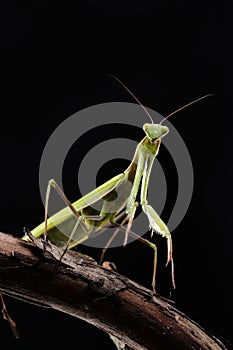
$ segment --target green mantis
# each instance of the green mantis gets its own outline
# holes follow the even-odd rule
[[[169,130],[167,126],[161,125],[167,118],[190,105],[208,96],[204,96],[188,104],[167,116],[159,124],[155,124],[146,108],[141,103],[133,94],[118,78],[114,77],[134,98],[144,110],[152,122],[143,125],[145,136],[137,147],[132,161],[125,171],[111,179],[73,203],[68,200],[64,193],[54,179],[51,179],[48,184],[45,205],[45,221],[30,232],[36,237],[43,235],[45,240],[49,239],[54,244],[63,248],[63,253],[60,259],[61,260],[67,250],[99,234],[108,227],[115,227],[116,229],[103,250],[101,257],[101,263],[106,250],[119,231],[123,231],[125,234],[124,247],[127,243],[127,240],[129,235],[135,238],[152,249],[154,257],[152,279],[152,288],[155,293],[156,289],[156,281],[157,249],[155,244],[132,231],[132,227],[137,208],[141,206],[142,210],[148,218],[149,226],[153,233],[156,233],[167,239],[167,264],[171,263],[171,277],[173,289],[175,288],[174,267],[173,259],[172,240],[171,235],[168,228],[147,200],[148,187],[150,175],[154,160],[158,153],[162,138],[168,134]],[[48,218],[48,210],[51,188],[54,188],[66,204],[66,207]],[[69,231],[69,236],[63,233]],[[28,239],[27,234],[22,239]],[[136,201],[139,195],[140,201]]]

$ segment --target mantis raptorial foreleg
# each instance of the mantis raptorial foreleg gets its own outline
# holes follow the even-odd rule
[[[143,211],[144,211],[148,218],[151,229],[157,233],[161,235],[167,239],[167,261],[166,266],[170,261],[171,265],[172,283],[174,289],[175,289],[174,268],[173,258],[172,253],[172,240],[171,235],[166,225],[159,216],[156,212],[151,206],[147,204],[143,204],[142,207]]]
[[[128,217],[128,223],[127,228],[125,232],[125,237],[123,245],[125,247],[127,243],[128,237],[129,232],[132,226],[134,218],[136,211],[137,206],[138,208],[138,202],[134,202],[134,203],[132,207],[130,215]]]
[[[147,216],[149,221],[150,228],[155,232],[161,235],[167,239],[167,262],[166,266],[170,261],[171,265],[172,283],[174,289],[175,289],[174,266],[172,252],[172,240],[171,235],[166,225],[152,207],[152,206],[148,204],[147,199],[148,185],[152,166],[153,162],[151,161],[154,155],[149,154],[146,160],[142,179],[141,192],[141,205],[144,212]],[[160,147],[160,141],[157,146]]]

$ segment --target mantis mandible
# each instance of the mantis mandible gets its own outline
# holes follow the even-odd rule
[[[54,244],[63,248],[63,252],[60,258],[60,261],[68,249],[80,244],[89,238],[95,236],[108,227],[115,227],[116,229],[103,250],[101,257],[101,263],[106,250],[119,231],[125,232],[124,246],[127,244],[127,240],[129,235],[137,239],[152,249],[154,254],[154,258],[152,280],[152,289],[156,293],[156,281],[157,249],[155,244],[135,233],[131,229],[136,211],[139,204],[149,221],[149,226],[153,233],[156,233],[167,239],[167,264],[171,263],[171,277],[172,287],[175,288],[174,267],[171,235],[167,226],[148,202],[147,197],[148,185],[153,162],[159,151],[162,138],[168,134],[169,130],[167,126],[161,125],[165,120],[183,109],[211,95],[206,95],[191,102],[180,108],[167,116],[158,124],[154,124],[153,120],[148,111],[132,92],[117,78],[113,76],[131,95],[143,109],[152,122],[143,124],[145,136],[137,147],[132,161],[126,170],[122,173],[114,177],[73,203],[70,202],[54,179],[51,179],[48,184],[45,203],[45,221],[31,231],[32,235],[36,237],[43,235],[45,240],[49,240]],[[66,207],[48,218],[48,210],[51,188],[55,189],[66,204]],[[140,204],[136,201],[140,186]],[[64,228],[71,233],[67,237],[64,233]],[[26,234],[23,239],[29,239]],[[97,204],[99,209],[95,208]]]

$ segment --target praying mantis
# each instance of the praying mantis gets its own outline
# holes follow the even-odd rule
[[[162,138],[168,134],[169,130],[167,126],[162,125],[165,120],[183,109],[205,98],[211,94],[203,96],[189,103],[163,118],[159,124],[155,124],[151,116],[146,108],[121,80],[113,76],[129,93],[142,108],[150,119],[151,123],[144,123],[143,128],[145,133],[144,137],[137,147],[132,161],[126,170],[85,195],[73,203],[70,202],[60,187],[53,178],[50,180],[47,187],[45,206],[45,218],[43,223],[31,230],[31,234],[36,237],[44,236],[44,240],[49,240],[51,243],[64,249],[59,261],[61,261],[67,250],[102,232],[109,227],[116,227],[115,231],[102,251],[100,262],[103,262],[104,254],[112,241],[120,231],[124,232],[125,236],[123,245],[126,246],[129,235],[135,238],[152,249],[154,258],[153,263],[152,281],[151,283],[153,292],[156,293],[157,246],[154,243],[133,232],[132,227],[137,208],[141,206],[142,210],[147,217],[152,234],[156,233],[167,239],[167,264],[171,264],[171,284],[175,290],[174,264],[173,259],[172,238],[168,228],[147,200],[148,187],[151,171],[155,158],[158,154]],[[66,205],[63,209],[48,218],[49,199],[52,187],[58,193]],[[30,239],[25,233],[24,240]],[[140,202],[136,201],[139,194]],[[69,235],[64,234],[68,229]]]

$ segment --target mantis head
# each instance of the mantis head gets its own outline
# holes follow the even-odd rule
[[[143,125],[143,129],[146,135],[149,139],[150,141],[155,142],[155,141],[160,139],[166,135],[169,131],[169,128],[166,126],[165,126],[158,124],[154,124],[146,123]]]

